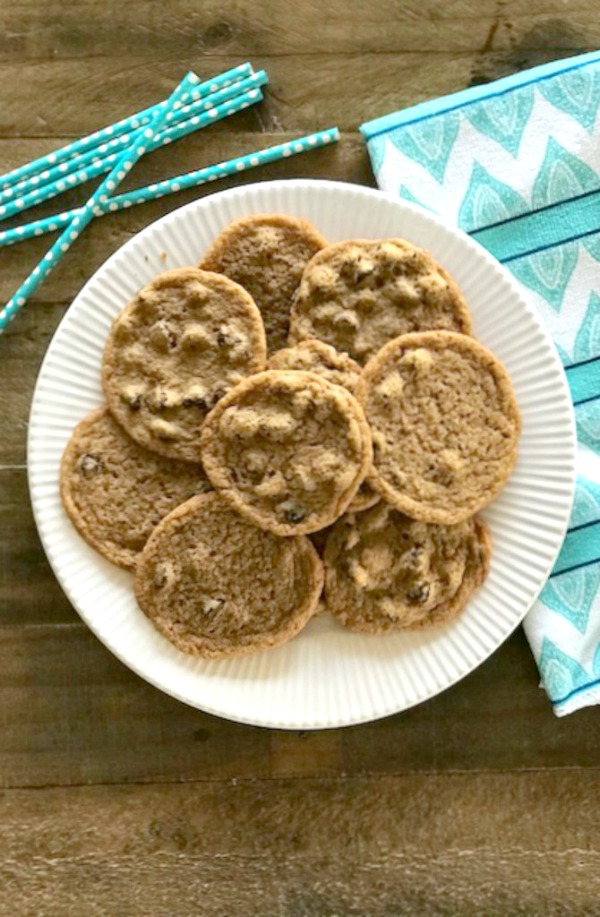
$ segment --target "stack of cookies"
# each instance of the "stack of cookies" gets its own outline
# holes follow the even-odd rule
[[[401,239],[347,241],[331,245],[307,222],[278,214],[240,219],[220,234],[198,266],[165,272],[138,293],[115,320],[105,346],[102,379],[107,404],[78,425],[65,451],[61,471],[61,494],[66,511],[85,540],[111,562],[134,572],[138,605],[164,636],[185,652],[209,658],[238,655],[280,644],[297,634],[320,607],[351,630],[378,633],[433,626],[457,616],[487,574],[491,550],[488,528],[475,515],[499,493],[516,463],[521,421],[510,381],[502,364],[474,338],[469,310],[457,284],[428,253]]]

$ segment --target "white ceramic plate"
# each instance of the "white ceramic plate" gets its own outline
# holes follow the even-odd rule
[[[62,587],[85,622],[118,658],[153,685],[193,706],[237,721],[283,728],[326,728],[371,720],[409,708],[451,686],[487,658],[518,625],[537,596],[553,564],[565,532],[573,494],[575,437],[572,409],[565,378],[548,335],[506,271],[470,238],[420,209],[376,191],[337,182],[294,180],[255,184],[215,194],[181,208],[146,228],[115,253],[86,284],[62,321],[50,345],[38,379],[31,410],[28,449],[30,490],[37,524],[47,556]],[[135,604],[130,576],[102,559],[83,542],[66,517],[58,497],[60,456],[75,424],[102,402],[100,379],[101,354],[111,321],[137,290],[168,267],[195,265],[214,236],[235,218],[259,212],[279,212],[308,218],[331,242],[354,237],[403,237],[432,251],[459,281],[472,311],[476,334],[507,365],[523,416],[520,458],[508,486],[484,515],[491,528],[494,548],[490,576],[459,619],[437,630],[376,637],[350,633],[325,616],[314,619],[299,636],[283,647],[238,660],[209,662],[190,658],[173,647],[156,631]]]

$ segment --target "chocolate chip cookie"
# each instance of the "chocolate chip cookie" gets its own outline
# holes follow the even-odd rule
[[[505,484],[516,462],[521,424],[519,411],[508,374],[498,359],[480,343],[465,335],[437,331],[401,336],[387,345],[365,366],[358,393],[373,433],[374,461],[369,481],[387,502],[413,518],[428,522],[451,524],[461,522],[491,502]]]
[[[472,330],[470,314],[462,293],[453,279],[427,252],[401,239],[344,241],[327,247],[314,256],[305,269],[294,300],[290,328],[290,343],[294,344],[309,338],[317,338],[348,354],[362,365],[390,340],[405,333],[435,329],[440,329],[470,334]]]
[[[360,377],[361,367],[346,354],[335,350],[332,346],[316,339],[304,341],[293,347],[283,349],[272,355],[268,362],[268,369],[274,369],[312,372],[321,376],[331,383],[340,385],[355,395]],[[380,498],[378,493],[373,490],[366,479],[361,485],[349,508],[350,511],[360,511],[374,505]]]
[[[164,456],[194,462],[199,459],[199,430],[208,412],[223,394],[245,377],[264,369],[266,353],[264,330],[259,312],[250,295],[236,283],[222,275],[192,268],[182,268],[165,272],[138,293],[114,322],[104,350],[102,378],[105,393],[111,412],[127,432],[142,445]]]
[[[491,548],[488,531],[483,522],[474,518],[450,527],[414,521],[382,502],[372,509],[360,514],[347,514],[335,524],[328,535],[324,556],[326,578],[325,589],[325,607],[344,625],[353,630],[377,634],[398,630],[429,627],[449,621],[463,610],[473,592],[487,577]]]
[[[340,386],[330,384],[318,375],[304,372],[271,370],[244,381],[224,397],[208,416],[202,432],[202,460],[211,483],[229,504],[251,522],[277,535],[288,536],[313,532],[329,524],[347,509],[371,465],[372,458],[371,435],[362,410],[356,399]]]
[[[112,417],[107,408],[100,408],[87,417],[76,427],[63,454],[60,479],[61,498],[67,514],[83,538],[109,561],[121,567],[132,569],[151,532],[161,519],[179,504],[196,494],[211,490],[210,485],[200,464],[173,461],[146,450],[128,436]]]
[[[255,215],[235,221],[218,236],[202,259],[200,267],[206,270],[222,272],[249,291],[259,308],[264,321],[269,352],[273,352],[285,346],[287,341],[291,303],[305,266],[311,257],[328,243],[306,220],[280,215]]]
[[[250,524],[229,508],[214,492],[193,498],[175,509],[155,529],[138,562],[135,581],[136,597],[142,610],[164,636],[183,652],[207,658],[239,656],[278,645],[290,639],[301,630],[316,610],[323,583],[323,568],[315,549],[305,536],[281,539]]]
[[[362,368],[345,353],[336,350],[330,345],[316,339],[312,339],[278,351],[269,358],[267,365],[267,369],[302,371],[315,373],[321,376],[331,383],[340,385],[355,395]]]

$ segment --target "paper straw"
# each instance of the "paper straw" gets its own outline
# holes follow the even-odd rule
[[[201,169],[165,180],[109,199],[98,206],[96,216],[124,209],[186,189],[200,186],[208,182],[216,180],[333,143],[339,141],[339,131],[336,127],[318,132]],[[0,247],[11,245],[27,239],[60,229],[67,225],[80,211],[78,208],[38,220],[16,228],[0,232]]]
[[[72,188],[109,171],[122,155],[122,151],[98,160],[74,173],[62,175],[57,182],[40,187],[21,197],[0,205],[0,222],[13,217],[32,207],[49,200]],[[159,132],[148,145],[149,152],[168,144],[208,125],[223,119],[262,100],[263,96],[259,89],[251,89],[250,91],[236,96],[231,100],[185,120]]]
[[[50,168],[70,158],[74,155],[84,152],[120,134],[148,125],[164,103],[162,102],[149,107],[95,132],[0,176],[0,189],[4,190],[14,183]],[[194,95],[189,101],[196,101],[202,97],[226,87],[238,80],[249,76],[252,72],[252,66],[247,62],[197,84],[194,90]]]
[[[81,154],[76,155],[52,167],[18,182],[0,192],[0,215],[11,215],[2,208],[10,201],[20,198],[16,213],[52,197],[93,177],[103,173],[96,168],[104,161],[106,173],[117,158],[110,158],[111,154],[118,154],[121,150],[130,145],[134,131],[127,131]],[[265,71],[261,70],[218,91],[209,94],[177,110],[173,123],[177,124],[217,107],[227,101],[255,88],[266,85],[268,78]],[[60,183],[57,190],[44,196],[42,189],[56,184]],[[97,170],[92,174],[85,171],[92,167]],[[83,170],[83,176],[71,177]],[[27,196],[35,191],[35,198]],[[161,130],[159,137],[164,136]]]
[[[173,112],[187,102],[193,89],[201,83],[195,74],[189,72],[183,80],[155,114],[149,124],[138,131],[130,148],[125,150],[109,174],[101,183],[78,213],[73,218],[42,260],[0,312],[0,334],[4,331],[8,323],[26,303],[29,296],[36,290],[43,280],[59,262],[86,226],[93,218],[98,205],[108,200],[108,194],[116,188],[131,170],[135,164],[147,151],[148,145],[163,125],[172,119]]]

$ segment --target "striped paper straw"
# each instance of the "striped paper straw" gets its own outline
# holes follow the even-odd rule
[[[175,177],[111,198],[99,205],[94,215],[99,216],[159,198],[178,191],[198,186],[273,162],[337,142],[339,138],[339,130],[335,127],[277,145]],[[74,209],[35,221],[19,227],[0,232],[0,247],[8,245],[63,228],[79,213],[81,209]]]
[[[12,215],[3,209],[3,204],[19,198],[16,213],[52,197],[101,173],[100,169],[93,174],[85,171],[91,167],[97,168],[103,161],[107,173],[117,158],[109,158],[113,152],[117,154],[131,143],[133,132],[129,131],[117,136],[84,153],[76,155],[52,167],[16,183],[0,193],[0,215]],[[214,109],[225,102],[253,89],[265,85],[269,81],[266,72],[262,70],[219,90],[182,107],[175,115],[174,124],[178,124],[204,112]],[[41,189],[59,183],[58,190],[44,197]],[[36,192],[36,198],[30,198],[29,194]],[[160,131],[159,138],[163,137],[164,132]],[[80,172],[84,172],[82,176],[74,176]]]
[[[190,71],[153,117],[150,123],[138,131],[130,148],[125,150],[114,167],[67,226],[42,260],[0,312],[0,334],[4,331],[8,323],[26,303],[29,296],[36,290],[43,280],[59,262],[85,227],[93,219],[97,205],[107,201],[109,192],[113,191],[126,176],[140,158],[147,152],[148,144],[164,124],[171,120],[174,112],[190,99],[191,93],[200,82],[197,76]]]
[[[70,174],[61,175],[58,181],[43,186],[25,195],[0,206],[0,221],[6,220],[36,205],[49,200],[68,190],[109,171],[122,155],[121,151],[97,160],[86,167]],[[149,152],[182,138],[210,124],[223,119],[261,101],[263,96],[260,90],[255,88],[243,93],[224,103],[162,130],[156,136],[148,145]],[[259,81],[264,79],[259,76]]]
[[[0,189],[4,190],[14,183],[43,171],[80,153],[87,151],[120,134],[134,130],[149,124],[164,103],[158,103],[69,144],[0,176]],[[247,62],[202,82],[198,82],[190,101],[196,101],[204,96],[224,88],[241,79],[252,74],[252,66]]]

